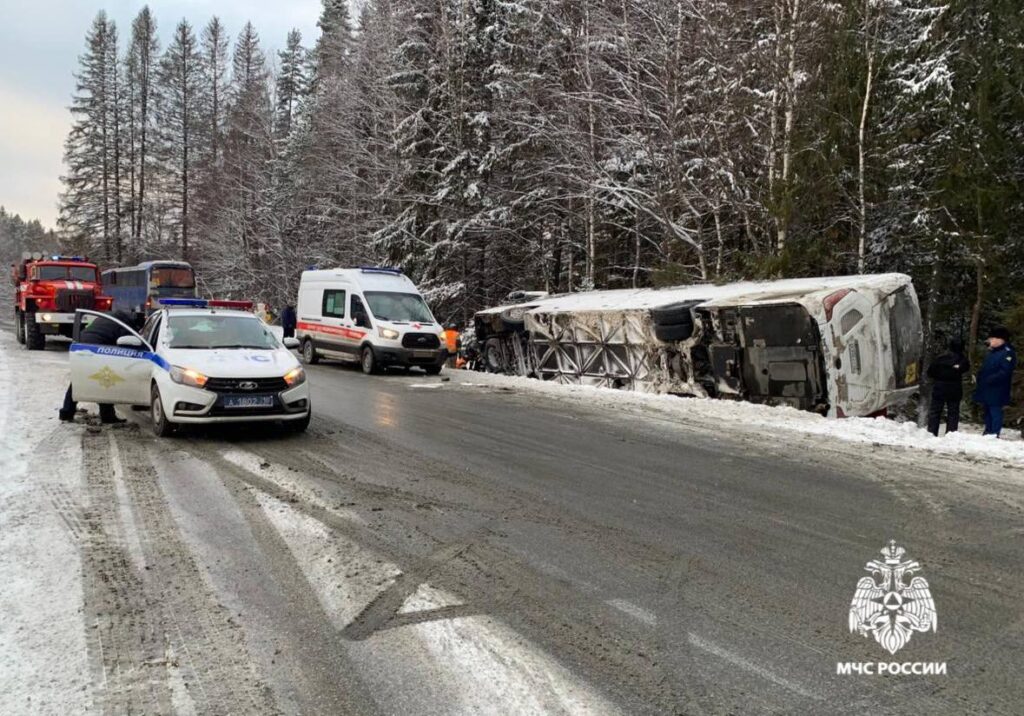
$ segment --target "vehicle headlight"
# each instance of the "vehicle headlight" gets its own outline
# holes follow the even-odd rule
[[[209,379],[206,376],[192,369],[175,366],[171,366],[169,373],[172,380],[176,383],[198,388],[203,388]]]
[[[304,369],[301,367],[297,367],[284,376],[284,380],[289,387],[294,387],[303,383],[306,379],[306,375]]]
[[[379,327],[378,330],[379,336],[384,339],[393,340],[397,340],[400,335],[399,331],[392,329],[383,327]]]

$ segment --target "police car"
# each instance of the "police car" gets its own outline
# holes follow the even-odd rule
[[[108,314],[85,310],[77,311],[76,327],[89,318],[116,321],[128,332],[113,347],[74,342],[70,349],[70,368],[73,394],[75,401],[149,406],[155,434],[162,437],[172,434],[179,425],[279,421],[296,432],[306,430],[311,418],[310,393],[304,370],[290,349],[298,346],[296,339],[279,340],[258,317],[244,309],[252,303],[195,299],[163,299],[140,333]]]

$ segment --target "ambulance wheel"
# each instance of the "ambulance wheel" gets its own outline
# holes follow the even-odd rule
[[[25,332],[20,311],[15,311],[16,338],[18,343],[24,345],[26,341],[25,336]]]
[[[308,338],[303,342],[301,354],[303,362],[310,365],[315,365],[319,363],[320,357],[316,350],[312,339]]]
[[[424,369],[427,375],[435,376],[440,374],[442,370],[442,366],[426,366]]]
[[[35,320],[35,312],[27,312],[23,314],[24,318],[23,325],[25,337],[25,344],[28,350],[43,350],[45,347],[45,337],[42,333],[38,324]]]
[[[371,346],[364,346],[361,353],[360,363],[363,373],[368,375],[375,374],[379,372],[376,359],[375,354]]]
[[[163,438],[171,436],[175,431],[175,426],[168,420],[157,385],[154,383],[151,389],[151,415],[153,427],[153,431],[156,436]]]

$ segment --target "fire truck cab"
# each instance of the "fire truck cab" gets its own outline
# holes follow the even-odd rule
[[[83,257],[46,256],[36,254],[24,254],[20,262],[11,266],[15,288],[15,318],[17,340],[31,350],[43,350],[47,335],[57,335],[72,338],[76,309],[110,311],[112,299],[103,295],[97,265]]]

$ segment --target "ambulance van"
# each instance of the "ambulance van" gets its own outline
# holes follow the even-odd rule
[[[448,354],[443,346],[442,327],[436,320],[413,282],[398,269],[370,267],[304,271],[302,275],[298,294],[296,336],[299,340],[302,359],[306,364],[316,364],[322,358],[358,363],[366,374],[377,373],[385,369],[419,367],[431,375],[440,374]]]

